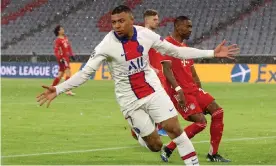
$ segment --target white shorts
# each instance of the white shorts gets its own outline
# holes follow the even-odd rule
[[[150,135],[155,129],[155,123],[159,123],[166,120],[171,118],[177,116],[177,112],[172,102],[168,96],[165,91],[162,90],[154,93],[142,99],[138,100],[136,104],[140,107],[135,109],[127,111],[126,118],[127,120],[130,125],[134,130],[134,131],[142,137],[144,137]],[[143,102],[143,104],[142,105],[138,102]]]

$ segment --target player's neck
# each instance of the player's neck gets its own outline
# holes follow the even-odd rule
[[[127,37],[129,39],[131,39],[133,37],[134,33],[133,27],[128,34]]]
[[[64,35],[59,35],[58,38],[64,38],[66,36]]]
[[[174,31],[171,35],[172,38],[176,41],[180,43],[183,43],[184,38],[183,38],[175,32]]]

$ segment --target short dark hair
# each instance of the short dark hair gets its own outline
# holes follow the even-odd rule
[[[60,28],[62,28],[62,26],[61,25],[57,25],[54,30],[55,37],[56,36],[60,35],[59,34]]]
[[[175,26],[180,22],[187,20],[189,20],[191,19],[186,16],[179,16],[175,18],[174,22],[174,26]]]
[[[128,13],[132,13],[131,9],[127,6],[125,5],[120,5],[118,6],[113,9],[111,14],[114,15],[115,14],[119,14],[123,12]]]
[[[148,9],[144,12],[143,16],[144,18],[150,16],[154,16],[158,15],[158,12],[156,10],[152,9]]]

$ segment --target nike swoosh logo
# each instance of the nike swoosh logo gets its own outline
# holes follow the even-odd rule
[[[169,109],[169,111],[171,112],[175,109],[173,108]]]

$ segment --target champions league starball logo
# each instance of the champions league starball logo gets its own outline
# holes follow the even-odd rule
[[[232,82],[248,82],[250,80],[251,72],[250,67],[249,69],[248,65],[244,64],[235,64],[231,72],[231,78]]]
[[[59,66],[58,65],[54,65],[52,68],[52,73],[53,77],[57,77],[58,75],[59,70]]]

